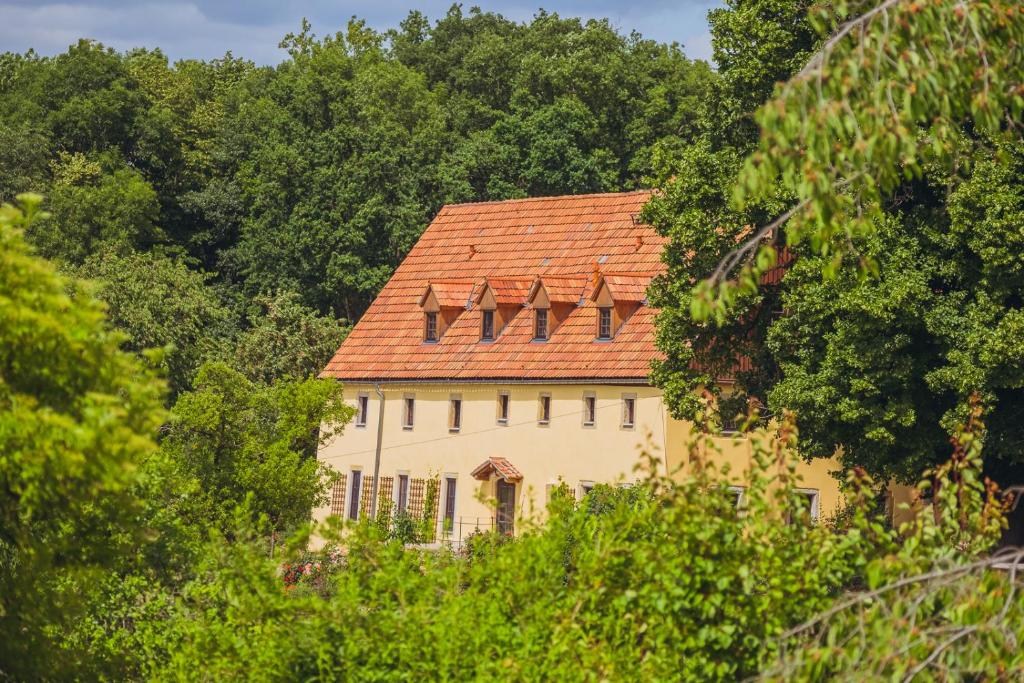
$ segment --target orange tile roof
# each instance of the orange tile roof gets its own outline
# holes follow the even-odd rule
[[[540,288],[544,289],[550,301],[557,303],[564,303],[579,304],[585,297],[591,281],[588,277],[560,277],[547,276],[536,278],[531,288],[529,296],[531,299]]]
[[[646,381],[651,360],[659,356],[654,343],[654,309],[642,305],[609,341],[595,342],[596,310],[590,301],[572,311],[544,343],[533,341],[533,317],[527,308],[517,313],[492,343],[480,342],[481,312],[476,305],[459,314],[437,343],[423,343],[423,312],[419,302],[428,284],[440,281],[483,284],[486,280],[505,295],[526,299],[530,285],[539,277],[557,290],[567,278],[572,290],[585,280],[581,290],[587,296],[595,269],[620,277],[646,279],[665,270],[660,258],[665,241],[653,228],[635,221],[651,192],[649,191],[527,199],[444,206],[324,369],[322,376],[350,380],[521,380]]]
[[[601,279],[608,288],[615,300],[620,301],[640,302],[646,300],[646,292],[651,280],[651,275],[646,277],[618,275],[606,275],[602,274]]]
[[[474,290],[478,287],[473,281],[459,282],[441,281],[443,282],[431,281],[425,289],[419,301],[419,305],[422,306],[429,292],[432,290],[441,308],[465,308],[472,302]]]
[[[486,278],[484,286],[480,288],[475,300],[478,304],[487,288],[493,293],[496,302],[499,306],[510,305],[525,305],[527,297],[532,283],[532,279],[520,278]]]

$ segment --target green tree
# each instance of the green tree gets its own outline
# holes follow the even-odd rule
[[[182,512],[204,526],[230,536],[236,529],[236,513],[241,509],[256,523],[266,524],[266,532],[276,535],[308,522],[311,509],[324,503],[331,480],[329,468],[314,457],[318,446],[337,434],[355,410],[343,402],[340,383],[328,379],[282,380],[271,386],[256,385],[224,364],[215,363],[202,366],[195,380],[195,390],[181,395],[174,406],[161,449],[173,466],[198,485]]]
[[[1024,271],[1015,245],[1024,203],[1016,178],[1024,169],[1024,153],[1020,142],[998,144],[991,152],[977,158],[970,174],[946,197],[947,182],[941,177],[909,189],[874,235],[856,241],[858,250],[877,264],[877,276],[863,279],[851,268],[823,281],[820,275],[830,259],[805,250],[787,277],[782,303],[787,313],[770,329],[769,347],[781,364],[783,378],[769,393],[769,404],[790,406],[801,414],[803,447],[810,456],[830,455],[840,445],[847,463],[867,465],[872,471],[911,481],[921,470],[940,461],[951,431],[964,418],[971,396],[977,391],[988,408],[986,471],[998,481],[1019,481],[1022,449],[1017,418],[1024,406],[1020,389],[1024,362],[1017,350],[1021,322],[1018,310]]]
[[[808,62],[756,114],[761,136],[723,156],[713,142],[683,154],[684,164],[668,170],[697,178],[676,180],[648,209],[648,217],[673,239],[667,254],[669,275],[653,295],[663,310],[658,340],[667,357],[654,371],[677,415],[699,416],[705,407],[692,390],[725,373],[736,376],[740,391],[767,400],[773,412],[797,408],[806,421],[802,446],[808,457],[831,455],[839,445],[848,464],[867,465],[877,475],[910,478],[941,457],[943,442],[966,412],[968,397],[979,391],[992,412],[994,459],[1011,465],[1019,459],[1016,440],[1006,426],[1018,410],[1013,361],[1005,340],[1014,333],[1016,297],[1012,280],[988,281],[1002,267],[984,260],[1007,258],[989,249],[981,253],[955,198],[967,167],[1014,139],[1022,102],[1005,75],[1018,69],[1016,44],[1024,25],[1016,9],[999,2],[926,4],[891,1],[842,3],[807,16],[804,26],[839,27],[816,53],[782,63]],[[736,52],[725,63],[741,69],[741,83],[756,82]],[[999,329],[989,350],[982,341],[992,328]],[[949,37],[943,50],[932,50],[936,36]],[[974,219],[990,210],[974,202]],[[980,223],[980,235],[995,227]],[[804,45],[796,38],[778,44]]]
[[[230,364],[252,381],[269,384],[281,379],[303,379],[317,376],[337,350],[348,330],[334,320],[316,315],[315,311],[301,304],[298,295],[284,291],[276,296],[257,299],[248,321],[248,327],[233,344],[234,353]]]
[[[117,555],[141,539],[134,517],[138,507],[132,493],[139,464],[156,448],[153,438],[164,414],[161,408],[164,385],[137,356],[119,350],[124,337],[105,323],[102,304],[85,293],[67,294],[68,281],[58,276],[49,264],[31,255],[21,232],[39,217],[40,197],[21,195],[25,213],[7,204],[0,208],[0,493],[0,672],[14,678],[61,677],[71,674],[61,668],[68,660],[57,655],[59,637],[54,626],[72,624],[82,608],[73,584],[98,575]]]
[[[170,384],[172,398],[191,387],[191,383],[202,363],[223,353],[234,335],[236,323],[231,312],[208,283],[210,276],[188,268],[181,259],[174,259],[151,253],[134,253],[123,256],[111,253],[93,256],[76,272],[82,277],[97,280],[96,295],[106,303],[109,320],[129,336],[126,348],[139,352],[152,348],[167,349],[162,361]]]

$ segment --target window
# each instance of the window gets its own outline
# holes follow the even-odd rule
[[[586,426],[594,426],[596,421],[596,396],[593,394],[584,394],[583,424]]]
[[[456,477],[445,477],[445,496],[444,519],[444,531],[453,531],[455,514]]]
[[[360,506],[360,496],[362,481],[362,474],[361,470],[352,470],[351,485],[349,500],[349,512],[348,516],[350,520],[357,520]]]
[[[462,416],[461,409],[461,405],[462,401],[460,397],[452,397],[450,400],[449,423],[449,430],[453,432],[458,432],[461,428],[461,420]]]
[[[369,397],[365,394],[359,394],[357,401],[357,411],[355,421],[355,427],[365,427],[367,423],[368,413],[368,403]]]
[[[547,309],[536,309],[535,314],[535,340],[546,340],[548,337],[548,313]]]
[[[612,313],[610,307],[602,307],[598,309],[598,339],[607,340],[612,338]]]
[[[408,509],[409,478],[408,474],[398,474],[398,487],[396,503],[396,509],[398,513],[404,512]]]
[[[593,481],[581,481],[579,487],[579,498],[582,499],[588,495],[594,488],[595,484]]]
[[[406,396],[404,399],[403,412],[403,421],[402,423],[403,429],[409,430],[413,429],[415,413],[415,398],[411,396]]]
[[[802,497],[802,502],[801,509],[795,513],[791,513],[788,517],[787,522],[791,524],[801,520],[805,523],[813,524],[817,522],[819,517],[819,502],[820,498],[819,491],[814,489],[797,489],[796,494]]]
[[[509,414],[510,408],[509,403],[510,399],[508,391],[503,391],[498,393],[497,416],[497,420],[499,424],[507,424],[509,419]]]
[[[425,326],[424,340],[428,342],[436,342],[438,338],[437,317],[437,312],[427,312]]]
[[[494,337],[494,310],[484,310],[482,313],[482,319],[481,340],[486,341],[493,341]]]
[[[738,486],[728,486],[728,492],[732,499],[734,507],[738,510],[744,505],[744,494],[745,490],[744,487]]]
[[[551,405],[551,399],[550,394],[541,394],[539,398],[538,413],[538,422],[545,425],[549,424],[551,413],[550,409]]]
[[[636,398],[632,395],[624,395],[622,402],[623,413],[622,416],[622,427],[627,428],[633,428],[635,424]]]

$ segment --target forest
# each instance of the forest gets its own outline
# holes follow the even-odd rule
[[[233,57],[171,62],[156,48],[118,52],[85,38],[57,56],[3,53],[0,67],[0,678],[14,680],[114,679],[407,680],[821,680],[1017,680],[1024,672],[1024,597],[1016,571],[1024,553],[993,553],[1011,503],[998,488],[1022,482],[1024,386],[1024,137],[1024,10],[1003,0],[846,0],[821,7],[806,0],[729,0],[709,13],[715,66],[602,21],[539,12],[527,23],[456,4],[440,19],[412,11],[396,28],[378,32],[355,18],[340,32],[317,36],[307,21],[281,40],[289,57],[270,67]],[[581,501],[555,495],[547,522],[530,524],[515,541],[485,533],[461,552],[409,549],[386,525],[327,523],[325,551],[308,552],[310,510],[326,502],[333,474],[312,456],[353,417],[337,383],[315,377],[443,204],[631,189],[658,188],[643,217],[670,240],[663,257],[669,270],[651,289],[663,359],[651,371],[675,416],[694,421],[692,456],[698,463],[727,412],[746,414],[758,468],[744,511],[736,510],[710,464],[681,481],[658,474],[653,453],[638,454],[642,481],[628,490],[601,486]],[[848,471],[846,510],[826,525],[778,524],[802,511],[791,475],[796,458],[828,457],[838,450]],[[933,510],[896,529],[878,501],[889,480],[916,485]],[[716,411],[697,396],[739,353],[754,361]],[[785,278],[764,278],[783,263]]]

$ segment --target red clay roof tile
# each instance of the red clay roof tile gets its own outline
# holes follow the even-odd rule
[[[659,256],[666,241],[652,227],[634,222],[651,192],[632,192],[450,205],[443,207],[321,374],[345,380],[473,380],[490,379],[553,380],[645,380],[652,360],[659,356],[654,343],[654,310],[644,305],[628,319],[611,341],[595,342],[596,310],[589,301],[596,266],[615,290],[640,301],[651,278],[665,270]],[[428,285],[453,305],[475,284],[466,299],[475,301],[485,280],[508,303],[525,304],[532,284],[540,277],[552,299],[578,302],[581,296],[587,304],[574,309],[545,342],[534,342],[532,314],[524,310],[511,319],[494,342],[480,342],[481,316],[475,303],[459,315],[437,343],[423,343],[423,313],[419,303]]]

